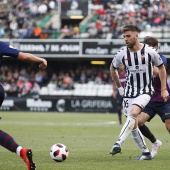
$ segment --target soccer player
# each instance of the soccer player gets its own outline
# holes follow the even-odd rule
[[[156,50],[149,46],[145,44],[139,42],[138,35],[140,31],[138,27],[134,25],[127,25],[123,27],[122,31],[126,46],[121,49],[116,55],[113,59],[110,68],[111,75],[114,80],[116,84],[120,94],[124,97],[123,102],[124,113],[127,119],[124,125],[116,142],[110,150],[110,154],[114,155],[121,152],[121,145],[126,139],[129,135],[131,133],[137,141],[136,142],[141,150],[143,154],[136,160],[148,160],[153,159],[147,147],[142,134],[139,129],[137,120],[138,116],[142,110],[149,102],[154,91],[153,84],[153,64],[159,68],[159,72],[161,83],[161,95],[165,103],[168,100],[169,94],[166,87],[166,71],[162,60]],[[126,81],[124,89],[120,83],[118,75],[117,70],[120,64],[124,64],[126,69]]]
[[[151,154],[153,158],[155,157],[159,148],[161,147],[162,143],[162,142],[155,138],[155,137],[150,131],[146,125],[144,124],[146,121],[150,121],[157,113],[165,124],[166,128],[170,134],[170,97],[165,103],[163,100],[161,96],[161,82],[159,76],[159,72],[157,68],[155,66],[154,70],[155,74],[154,81],[154,89],[155,91],[150,101],[142,111],[140,115],[138,117],[138,122],[139,128],[143,135],[149,139],[153,144],[152,146],[152,150]],[[146,36],[144,39],[143,43],[147,44],[152,47],[154,47],[157,51],[158,47],[158,40],[154,37]],[[162,59],[165,66],[166,68],[167,66],[167,60],[164,56],[160,54],[161,59]],[[166,87],[169,92],[169,88],[167,84]]]
[[[13,152],[19,155],[23,160],[26,163],[28,170],[35,170],[36,166],[32,159],[32,153],[31,149],[27,148],[23,148],[14,140],[12,136],[2,130],[0,130],[0,145],[12,152]],[[13,48],[7,44],[3,42],[0,42],[0,54],[1,60],[4,55],[14,57],[12,58],[18,59],[24,61],[30,62],[39,63],[39,68],[41,69],[45,69],[47,66],[47,62],[45,59],[41,58],[29,53],[25,53]],[[0,83],[0,106],[1,106],[4,100],[4,90],[2,85]]]
[[[117,112],[118,116],[119,124],[122,125],[122,108],[123,108],[122,106],[123,98],[120,94],[116,86],[115,82],[113,82],[113,96],[116,100],[117,106]],[[126,74],[125,69],[123,64],[121,64],[118,69],[118,73],[120,82],[122,86],[123,88],[126,80]]]

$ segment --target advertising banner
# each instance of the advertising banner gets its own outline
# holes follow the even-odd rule
[[[1,106],[0,110],[7,111],[29,111],[46,112],[50,111],[59,112],[78,112],[107,113],[113,113],[117,111],[116,102],[112,97],[90,97],[78,96],[80,97],[72,96],[42,96],[38,98],[23,98],[25,97],[17,98],[9,98],[7,97],[3,103],[2,108]]]
[[[45,55],[43,54],[50,55],[54,54],[57,55],[79,55],[80,48],[79,43],[80,42],[70,41],[45,41],[47,42],[41,41],[17,41],[17,40],[12,42],[14,48],[16,48],[22,51],[23,52],[28,52],[36,54],[40,54]]]
[[[45,57],[48,58],[52,57],[53,58],[60,58],[58,57],[67,58],[69,57],[74,58],[113,58],[113,57],[125,44],[123,39],[108,40],[104,40],[98,39],[100,40],[93,39],[89,40],[85,39],[75,40],[71,39],[67,40],[59,40],[29,40],[24,39],[22,40],[17,39],[19,40],[14,39],[16,40],[10,40],[10,43],[13,47],[18,49],[24,52],[27,52],[35,54],[39,56]],[[170,40],[160,39],[159,41],[158,50],[160,54],[165,55],[165,57],[170,58]]]
[[[104,40],[106,41],[93,41],[89,42],[87,41],[83,41],[83,55],[89,55],[93,56],[95,55],[99,56],[100,55],[105,56],[109,55],[113,56],[115,54],[119,51],[121,47],[125,46],[124,41],[120,40],[116,41],[110,41]]]
[[[88,2],[84,2],[79,0],[77,1],[65,2],[61,2],[61,18],[64,19],[68,19],[72,16],[81,16],[86,17],[88,14]]]

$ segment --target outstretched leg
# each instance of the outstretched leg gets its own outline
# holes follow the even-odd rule
[[[31,149],[27,148],[23,148],[17,144],[13,138],[7,133],[1,130],[0,131],[0,145],[12,152],[17,153],[23,160],[26,163],[28,170],[35,170],[36,166],[32,159],[32,153]]]

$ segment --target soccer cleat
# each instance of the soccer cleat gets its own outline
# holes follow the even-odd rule
[[[147,155],[149,154],[143,153],[138,157],[133,159],[136,160],[151,160],[152,158],[151,154]]]
[[[31,149],[27,148],[22,148],[20,152],[20,156],[26,164],[28,168],[28,170],[35,170],[36,168],[36,166],[32,159],[32,153]]]
[[[154,142],[152,146],[152,150],[151,153],[153,159],[157,154],[158,151],[162,145],[162,142],[159,140],[158,139],[155,143]]]
[[[121,148],[119,144],[115,143],[117,144],[113,144],[115,145],[111,148],[110,153],[111,155],[112,153],[112,156],[116,154],[121,152]]]

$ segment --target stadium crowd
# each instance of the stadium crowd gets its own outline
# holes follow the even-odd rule
[[[103,84],[103,85],[112,84],[112,81],[110,76],[109,67],[107,66],[98,66],[83,64],[79,65],[79,64],[72,66],[68,66],[67,70],[61,63],[61,67],[58,65],[54,67],[50,64],[50,68],[47,68],[47,70],[39,70],[35,69],[34,65],[27,64],[27,65],[20,64],[16,64],[15,68],[12,63],[8,64],[4,64],[0,69],[1,74],[0,75],[0,81],[3,85],[7,96],[17,96],[19,97],[27,95],[32,95],[39,94],[42,87],[46,86],[47,87],[51,85],[53,85],[54,86],[56,90],[73,90],[75,86],[74,85],[78,83],[83,84],[91,83],[100,85]],[[170,73],[168,76],[168,82],[170,88]]]
[[[55,10],[56,5],[56,1],[52,0],[42,0],[44,1],[38,0],[13,0],[15,1],[9,0],[3,0],[5,1],[1,2],[0,21],[1,28],[0,29],[0,37],[3,38],[32,38],[41,38],[40,35],[46,30],[52,30],[53,28],[53,23],[49,24],[48,28],[44,27],[39,24],[42,19],[46,16],[51,16],[53,11],[54,8]]]
[[[1,72],[0,77],[0,81],[3,85],[7,96],[17,96],[19,97],[31,94],[39,94],[41,87],[51,85],[51,84],[55,85],[55,89],[70,90],[74,89],[74,84],[77,83],[84,84],[89,82],[93,82],[95,84],[110,84],[111,82],[110,76],[109,72],[108,67],[99,67],[83,65],[79,65],[74,68],[74,69],[70,67],[69,69],[60,68],[58,65],[58,69],[51,67],[46,70],[38,70],[34,68],[34,66],[27,64],[29,65],[25,65],[17,64],[14,68],[13,64],[6,64],[3,66],[1,66],[0,71]]]
[[[67,34],[69,31],[69,36],[67,35],[66,34],[65,38],[80,38],[79,34],[84,33],[82,32],[87,33],[85,37],[83,35],[83,38],[108,38],[107,35],[110,38],[120,38],[121,32],[120,32],[122,25],[133,24],[138,26],[141,30],[142,31],[144,31],[151,28],[152,27],[165,26],[169,27],[170,25],[170,1],[168,0],[162,0],[158,1],[154,0],[144,0],[140,1],[134,0],[127,0],[125,1],[96,1],[95,4],[103,4],[96,10],[92,11],[93,15],[92,16],[84,25],[80,25],[79,30],[78,27],[76,33],[75,33],[73,25],[67,25]],[[122,3],[121,5],[118,3]]]
[[[170,27],[170,0],[140,0],[142,1],[134,0],[107,0],[93,0],[88,2],[92,4],[99,7],[91,9],[92,15],[86,21],[83,25],[79,24],[72,24],[71,20],[67,24],[63,24],[56,26],[57,22],[48,22],[48,24],[41,24],[46,20],[50,19],[52,15],[58,13],[57,10],[58,2],[54,0],[23,0],[25,1],[17,0],[14,1],[10,0],[4,0],[1,2],[0,21],[1,28],[0,29],[0,37],[11,38],[51,38],[51,33],[54,32],[57,34],[63,34],[64,36],[59,37],[70,38],[80,38],[80,33],[86,33],[87,36],[82,38],[106,38],[107,35],[111,38],[119,38],[120,34],[120,30],[122,25],[131,24],[135,24],[143,30],[150,29],[151,27],[164,26]],[[57,38],[58,36],[52,37]]]
[[[92,3],[98,6],[98,9],[92,10],[92,17],[88,19],[84,26],[85,29],[82,29],[82,25],[74,24],[62,25],[60,31],[64,38],[80,38],[78,35],[84,31],[88,36],[88,38],[105,38],[106,32],[111,34],[111,38],[118,38],[120,34],[121,25],[132,24],[137,24],[142,30],[156,26],[170,26],[170,0],[140,0],[142,1],[134,0],[107,0],[109,1],[101,0],[93,0]],[[79,83],[83,84],[91,81],[96,84],[107,84],[111,83],[109,71],[107,66],[98,67],[86,65],[81,66],[79,65],[74,68],[66,69],[61,68],[57,71],[54,67],[55,71],[49,70],[43,71],[32,69],[32,66],[24,67],[20,65],[15,66],[7,64],[1,67],[0,81],[4,86],[7,96],[22,96],[30,94],[38,94],[42,86],[46,86],[49,84],[55,84],[56,89],[74,89],[74,84]],[[16,1],[8,0],[1,1],[0,22],[0,37],[3,38],[49,38],[47,31],[56,29],[53,23],[46,25],[37,24],[37,20],[40,22],[45,17],[47,21],[57,8],[57,1],[53,0],[14,0]],[[170,86],[170,76],[168,76],[168,82]],[[169,69],[168,73],[170,73]]]

